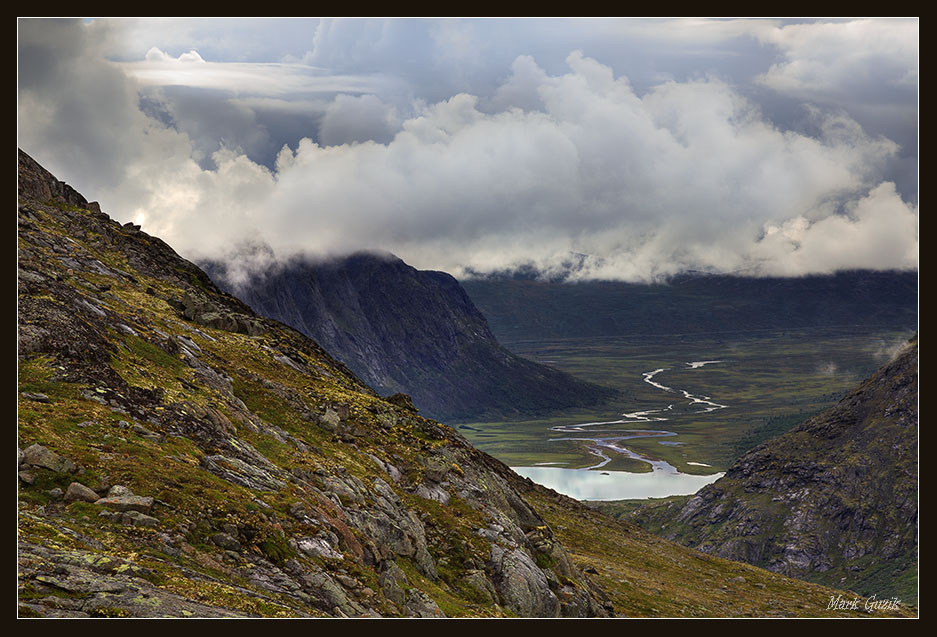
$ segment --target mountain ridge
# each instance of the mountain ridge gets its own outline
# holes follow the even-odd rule
[[[546,524],[510,485],[518,478],[501,463],[475,450],[453,430],[418,416],[408,398],[399,394],[385,401],[310,340],[290,328],[256,315],[237,299],[219,291],[205,274],[132,224],[119,225],[74,194],[34,188],[36,183],[57,183],[40,165],[21,153],[19,225],[19,357],[20,613],[45,616],[443,616],[448,615],[607,616],[602,596],[575,567]]]
[[[270,267],[254,279],[237,285],[230,284],[226,261],[203,264],[214,280],[260,313],[282,321],[314,339],[382,394],[406,392],[427,415],[447,421],[498,419],[602,402],[616,392],[581,380],[553,368],[518,357],[499,345],[486,320],[456,279],[445,272],[417,270],[390,253],[360,252],[344,257],[317,261],[297,259]],[[230,255],[227,264],[238,259]]]

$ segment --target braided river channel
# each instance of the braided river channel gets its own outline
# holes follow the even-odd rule
[[[511,467],[515,472],[537,483],[579,500],[604,500],[641,499],[693,494],[704,486],[722,477],[723,473],[704,475],[685,474],[669,463],[642,455],[628,448],[627,441],[636,439],[659,438],[659,444],[680,444],[665,440],[678,434],[664,429],[629,428],[615,429],[616,426],[647,426],[653,423],[663,423],[670,419],[669,414],[679,402],[701,415],[729,407],[713,401],[710,397],[692,394],[685,390],[672,388],[655,381],[654,377],[667,369],[661,368],[641,374],[645,382],[662,391],[679,395],[677,401],[664,408],[623,413],[618,420],[551,426],[551,441],[574,441],[586,444],[589,452],[597,458],[596,464],[586,468],[572,469],[554,466],[549,463],[533,466]],[[651,465],[651,471],[643,473],[601,470],[612,460],[614,453]],[[708,365],[717,364],[722,361],[698,361],[685,364],[692,370]],[[688,462],[697,466],[709,466],[698,462]],[[602,428],[601,436],[592,430]]]

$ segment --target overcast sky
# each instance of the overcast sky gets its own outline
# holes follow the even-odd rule
[[[918,89],[919,25],[917,20],[659,20],[641,19],[321,20],[19,19],[18,24],[18,146],[121,222],[135,221],[192,260],[237,254],[248,243],[266,242],[280,258],[375,249],[389,250],[417,267],[461,273],[533,265],[549,272],[573,260],[582,265],[576,277],[651,281],[686,269],[792,275],[852,268],[918,268]]]

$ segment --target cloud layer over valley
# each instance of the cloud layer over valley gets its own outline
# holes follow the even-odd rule
[[[121,221],[135,221],[191,259],[225,257],[246,241],[267,243],[278,256],[339,254],[359,249],[387,249],[416,266],[460,273],[532,265],[549,274],[578,256],[577,278],[648,280],[690,269],[788,276],[855,268],[916,268],[918,260],[917,157],[917,22],[895,20],[789,24],[766,21],[578,21],[551,39],[555,21],[406,21],[286,22],[282,48],[275,54],[263,38],[245,38],[240,58],[224,33],[250,32],[245,20],[211,33],[209,21],[168,28],[161,22],[19,20],[19,146]],[[634,62],[629,55],[642,47],[656,64]],[[261,21],[256,29],[275,29],[273,21]]]

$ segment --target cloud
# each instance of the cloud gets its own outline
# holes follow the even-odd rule
[[[767,225],[765,235],[752,249],[752,256],[761,261],[775,273],[787,275],[797,275],[815,272],[829,273],[839,269],[859,269],[868,267],[872,264],[881,269],[914,269],[917,265],[918,243],[918,209],[905,203],[897,194],[893,182],[884,182],[873,189],[864,197],[849,204],[848,209],[844,214],[828,214],[812,222],[804,216],[793,217],[780,225]]]
[[[756,81],[779,92],[796,95],[801,98],[823,101],[848,97],[874,103],[895,100],[894,91],[913,94],[917,92],[918,77],[919,25],[917,20],[902,20],[887,19],[790,25],[757,32],[761,39],[778,47],[784,56],[784,61],[772,65],[768,71],[758,76]]]
[[[137,106],[138,86],[125,75],[117,65],[107,62],[102,56],[99,43],[75,21],[43,20],[19,20],[19,57],[18,144],[46,165],[49,170],[79,187],[92,199],[126,181],[129,167],[145,163],[150,152],[188,155],[187,140],[144,115]]]
[[[342,92],[349,93],[362,93],[372,91],[380,86],[381,77],[368,75],[346,75],[324,74],[322,70],[302,64],[290,63],[256,63],[206,62],[197,51],[193,50],[174,58],[154,47],[147,52],[144,61],[120,63],[125,71],[140,84],[146,86],[180,86],[229,91],[236,94],[271,97],[278,97]]]
[[[315,71],[292,64],[219,63],[189,49],[150,49],[143,63],[109,63],[82,24],[20,21],[20,144],[40,161],[123,220],[135,220],[190,258],[222,257],[245,238],[266,243],[283,259],[298,253],[325,255],[364,249],[388,249],[416,266],[460,273],[532,264],[548,272],[565,267],[576,253],[576,277],[645,280],[692,269],[770,274],[800,274],[858,267],[916,268],[918,208],[906,202],[883,173],[899,151],[894,141],[867,132],[847,111],[821,104],[809,108],[809,134],[775,126],[757,102],[719,74],[700,74],[639,90],[615,68],[578,51],[566,55],[564,69],[550,72],[531,55],[514,56],[488,93],[456,93],[437,100],[413,99],[403,111],[382,87],[372,92],[319,92]],[[441,69],[476,46],[482,33],[477,27],[436,32],[435,40],[413,24],[322,23],[307,62],[333,67],[367,84],[349,69],[360,66],[380,75],[386,68],[367,66],[371,51],[359,43],[377,41],[382,52],[419,51],[446,43],[451,55],[436,57]],[[250,90],[231,94],[237,82],[250,82]],[[267,68],[271,85],[253,81]],[[168,74],[158,81],[146,69]],[[271,143],[285,137],[295,140],[286,145]]]
[[[756,32],[759,40],[777,49],[782,59],[754,77],[755,83],[768,89],[779,99],[842,109],[872,134],[885,136],[900,145],[900,150],[888,167],[888,179],[898,182],[899,190],[907,197],[916,201],[917,191],[919,48],[919,20],[875,19],[788,25]]]
[[[356,96],[340,94],[327,106],[319,131],[319,141],[326,145],[340,145],[346,143],[372,141],[383,143],[390,141],[400,125],[394,108],[381,102],[379,98],[373,95]]]
[[[115,19],[94,19],[83,26],[107,58],[118,61],[136,61],[142,59],[154,46],[163,51],[171,58],[194,49],[205,59],[243,62],[296,61],[302,58],[312,42],[319,20],[296,18],[277,19],[131,18]]]
[[[567,53],[576,49],[627,77],[639,96],[666,81],[686,82],[714,76],[764,108],[767,116],[780,127],[803,131],[803,101],[843,110],[872,136],[885,135],[902,148],[886,169],[886,178],[896,182],[902,195],[915,199],[917,187],[917,101],[916,92],[916,33],[888,33],[916,22],[889,20],[831,21],[792,25],[789,20],[622,19],[210,19],[103,19],[83,25],[107,59],[126,62],[138,81],[150,86],[183,86],[214,91],[211,100],[273,98],[285,101],[333,101],[337,95],[373,95],[395,110],[399,121],[419,114],[419,104],[437,103],[462,92],[478,96],[480,110],[491,113],[500,109],[495,94],[503,84],[513,61],[524,55],[553,77],[565,73]],[[272,168],[272,148],[296,144],[302,135],[320,142],[317,133],[323,110],[312,121],[306,112],[288,124],[286,110],[276,111],[277,126],[267,128],[271,142],[261,155],[245,149],[251,158]],[[755,83],[756,79],[788,74],[797,68],[818,64],[830,71],[813,83],[811,91],[781,90],[782,81]],[[908,77],[912,86],[883,90],[888,68]],[[183,68],[178,58],[194,50],[208,64]],[[162,65],[141,62],[153,47],[163,54]],[[896,55],[893,44],[903,38],[914,53]],[[227,131],[225,144],[239,134]],[[208,153],[222,146],[218,138]],[[305,126],[300,137],[291,132]]]
[[[370,142],[328,147],[306,140],[281,153],[274,173],[253,170],[237,155],[218,156],[219,173],[200,176],[204,191],[214,192],[218,202],[201,200],[186,217],[211,228],[222,246],[259,227],[278,253],[307,252],[317,254],[384,247],[419,265],[458,272],[467,267],[482,271],[532,262],[549,269],[576,252],[592,255],[578,276],[633,279],[667,275],[688,268],[794,274],[850,267],[916,267],[916,212],[899,198],[892,185],[875,181],[881,165],[896,149],[888,140],[869,138],[844,114],[815,114],[824,135],[816,139],[778,130],[762,119],[756,107],[717,79],[662,85],[639,99],[626,81],[604,66],[575,52],[568,57],[570,72],[557,77],[535,72],[525,60],[517,68],[540,81],[534,85],[544,110],[512,108],[492,114],[480,111],[477,98],[464,93],[425,108],[420,116],[403,121],[402,130],[387,145]],[[189,251],[211,252],[201,231],[196,242],[179,241]],[[181,210],[166,211],[161,216],[176,218]],[[221,194],[233,190],[243,193],[235,198]]]

